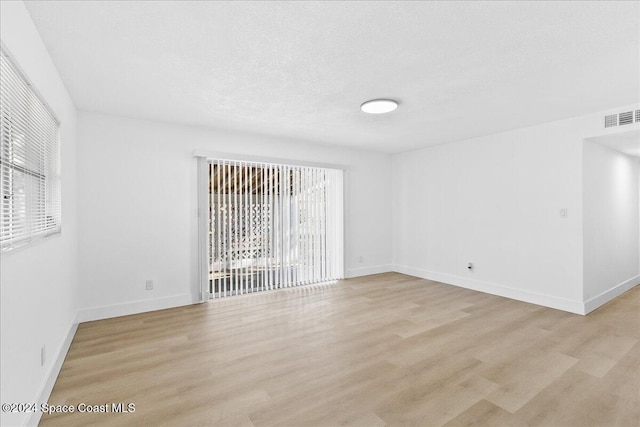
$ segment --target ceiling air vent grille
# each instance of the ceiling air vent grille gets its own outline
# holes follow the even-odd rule
[[[625,125],[636,123],[640,122],[640,110],[633,111],[624,112],[617,114],[606,115],[604,118],[604,127],[607,128]]]
[[[634,123],[633,122],[633,111],[627,111],[629,112],[624,112],[619,114],[619,124],[620,126],[630,124]]]
[[[605,128],[614,127],[618,125],[618,115],[616,114],[611,114],[613,115],[609,115],[605,116]]]

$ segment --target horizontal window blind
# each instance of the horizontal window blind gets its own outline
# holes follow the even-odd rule
[[[335,280],[343,277],[342,198],[343,174],[342,170],[221,160],[209,160],[206,165],[207,191],[206,207],[208,211],[207,234],[208,285],[211,296],[220,297]]]
[[[60,171],[59,154],[59,123],[8,55],[3,48],[0,52],[0,133],[1,137],[0,154],[0,246],[4,252],[28,243],[36,238],[59,232],[61,228]]]

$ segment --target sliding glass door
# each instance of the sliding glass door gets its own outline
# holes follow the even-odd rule
[[[207,195],[202,195],[201,206],[207,212],[205,237],[206,251],[203,274],[205,293],[214,298],[335,280],[343,277],[343,199],[343,170],[250,162],[208,159],[201,162],[201,179],[207,182],[203,186]]]

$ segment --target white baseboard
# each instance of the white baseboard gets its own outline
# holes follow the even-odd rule
[[[640,275],[638,275],[621,283],[598,295],[589,299],[584,302],[584,308],[585,314],[589,313],[610,301],[625,292],[640,284]]]
[[[351,278],[369,275],[382,273],[394,271],[393,270],[391,265],[377,265],[379,266],[366,267],[360,268],[350,269],[346,271],[346,278]]]
[[[142,300],[118,304],[81,309],[78,314],[78,321],[81,322],[91,321],[134,314],[194,304],[200,301],[196,299],[190,294],[182,294],[172,296],[165,297],[147,300]]]
[[[70,347],[78,326],[78,323],[73,323],[58,353],[56,358],[49,371],[44,384],[42,388],[37,395],[36,403],[39,405],[43,403],[47,403],[65,359]],[[27,418],[26,426],[37,426],[42,415],[41,410],[36,412],[32,412],[28,419]]]
[[[540,294],[490,283],[457,276],[431,272],[430,271],[399,265],[393,265],[393,271],[434,281],[457,286],[482,292],[509,298],[521,301],[583,315],[585,314],[583,302],[550,295]]]

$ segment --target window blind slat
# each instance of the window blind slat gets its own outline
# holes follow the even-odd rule
[[[0,238],[2,251],[6,252],[18,246],[31,242],[38,237],[52,234],[61,231],[60,175],[59,152],[59,122],[2,48],[0,55],[0,197],[2,204],[0,211]]]

